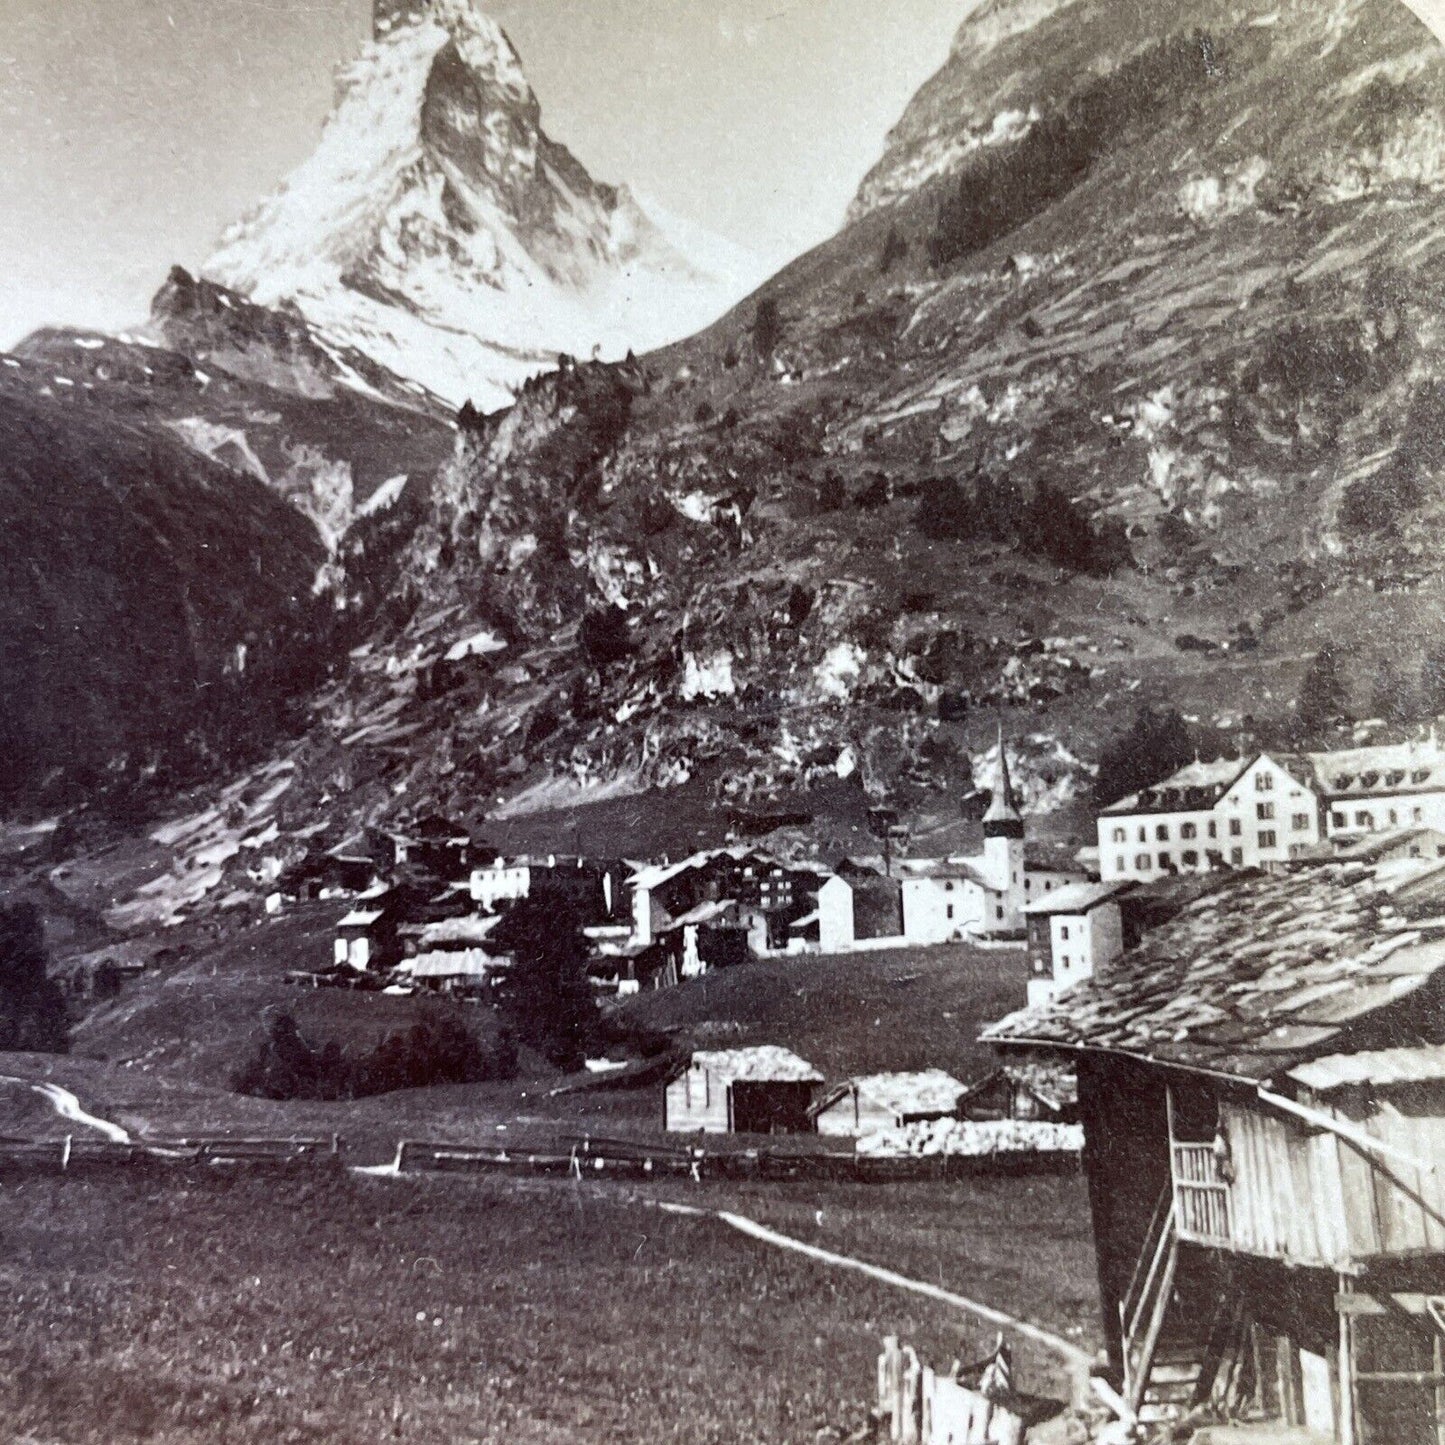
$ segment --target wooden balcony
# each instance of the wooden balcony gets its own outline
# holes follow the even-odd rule
[[[1175,1219],[1177,1233],[1182,1240],[1217,1247],[1230,1247],[1233,1241],[1230,1224],[1230,1183],[1224,1176],[1214,1148],[1211,1144],[1173,1142],[1172,1148]]]

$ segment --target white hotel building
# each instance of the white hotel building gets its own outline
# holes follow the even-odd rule
[[[1295,859],[1327,840],[1357,838],[1372,833],[1419,826],[1445,830],[1445,754],[1433,732],[1427,740],[1326,753],[1257,755],[1248,759],[1192,763],[1165,780],[1105,809],[1097,819],[1101,879],[1147,879],[1217,868],[1265,868]]]

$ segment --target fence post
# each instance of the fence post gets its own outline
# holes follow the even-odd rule
[[[903,1373],[901,1396],[901,1430],[899,1436],[900,1445],[920,1445],[920,1431],[922,1407],[921,1392],[923,1370],[917,1355],[911,1346],[905,1348],[906,1363]]]
[[[68,1171],[72,1148],[73,1136],[68,1134],[64,1138],[61,1150],[61,1166],[62,1172]]]
[[[878,1360],[878,1410],[880,1418],[886,1415],[890,1421],[890,1437],[896,1439],[896,1416],[898,1383],[901,1367],[898,1336],[888,1335],[883,1340],[883,1351]]]

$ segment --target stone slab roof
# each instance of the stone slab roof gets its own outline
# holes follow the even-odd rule
[[[1445,968],[1445,927],[1440,920],[1414,924],[1391,900],[1394,887],[1360,864],[1319,864],[1278,875],[1240,873],[1188,905],[1107,970],[1050,1002],[1010,1016],[983,1032],[985,1042],[1119,1053],[1188,1068],[1261,1080],[1333,1051],[1350,1025],[1410,996]]]

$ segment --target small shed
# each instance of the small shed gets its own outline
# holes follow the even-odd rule
[[[811,1110],[817,1131],[821,1135],[853,1137],[953,1116],[967,1087],[944,1071],[935,1069],[920,1072],[879,1074],[851,1079],[828,1092]]]
[[[698,1051],[667,1083],[664,1093],[664,1127],[670,1132],[731,1133],[763,1134],[808,1132],[811,1127],[810,1110],[823,1077],[809,1063],[785,1048],[770,1045],[721,1051]]]
[[[997,1121],[1046,1122],[1060,1124],[1078,1123],[1078,1092],[1076,1071],[1067,1063],[1049,1061],[1007,1066],[999,1069],[966,1089],[958,1107],[959,1117],[976,1122]]]

